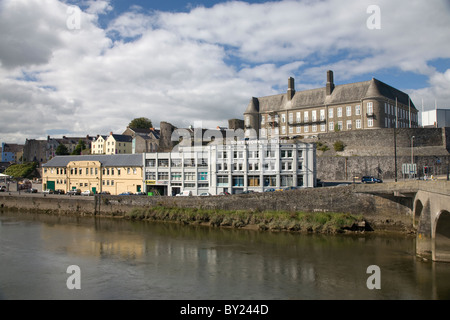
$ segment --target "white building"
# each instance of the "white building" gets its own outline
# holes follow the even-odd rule
[[[144,153],[144,183],[147,192],[155,191],[162,195],[175,195],[184,191],[191,191],[194,196],[206,192],[216,195],[222,192],[228,192],[232,194],[241,193],[247,191],[263,192],[269,189],[275,189],[293,186],[302,188],[315,186],[316,180],[316,144],[290,142],[272,143],[265,141],[243,141],[230,143],[226,145],[221,144],[191,147],[183,147],[178,151],[173,151],[169,153]]]
[[[434,110],[426,111],[422,112],[422,126],[426,128],[427,127],[435,127],[437,128],[450,127],[450,109],[432,109]]]

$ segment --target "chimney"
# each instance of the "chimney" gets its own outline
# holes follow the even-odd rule
[[[327,72],[327,76],[326,93],[327,95],[331,95],[335,87],[334,82],[333,71],[329,70]]]
[[[113,132],[111,130],[110,135],[113,135]]]
[[[288,86],[287,95],[288,101],[292,100],[293,95],[294,97],[295,91],[295,82],[293,77],[289,77],[288,82]]]

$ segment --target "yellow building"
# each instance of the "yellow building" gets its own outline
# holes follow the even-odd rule
[[[125,192],[136,193],[142,191],[143,179],[143,159],[142,154],[127,154],[123,155],[98,155],[76,156],[59,156],[55,157],[43,165],[43,189],[58,190],[64,190],[64,192],[72,190],[90,191],[94,193],[107,192],[113,195],[118,195]]]
[[[105,154],[105,149],[104,149],[106,138],[107,140],[107,136],[105,136],[99,135],[91,144],[91,153],[94,154]]]
[[[92,143],[91,154],[105,154],[109,155],[116,154],[132,154],[132,145],[133,137],[129,135],[114,134],[111,132],[109,136],[100,136]]]

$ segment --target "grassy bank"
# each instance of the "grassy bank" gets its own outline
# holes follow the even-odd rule
[[[186,224],[193,224],[208,225],[218,227],[251,228],[262,230],[302,232],[327,233],[337,233],[351,230],[356,231],[365,229],[365,223],[362,215],[354,215],[343,213],[319,212],[315,213],[307,212],[298,212],[294,213],[282,212],[255,212],[242,210],[236,211],[230,211],[210,210],[191,208],[171,208],[160,206],[149,208],[136,208],[124,215],[126,219],[136,220],[171,221]]]

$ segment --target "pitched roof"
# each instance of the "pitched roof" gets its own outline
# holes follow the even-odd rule
[[[133,139],[131,136],[127,135],[112,134],[113,137],[116,141],[121,142],[132,142],[132,138]]]
[[[299,109],[336,104],[342,104],[360,101],[364,99],[374,98],[389,99],[394,101],[397,97],[399,103],[406,105],[409,103],[409,96],[405,93],[386,84],[374,78],[372,80],[350,84],[336,85],[330,96],[326,94],[326,87],[316,89],[301,91],[296,91],[290,102],[285,93],[276,95],[257,98],[252,98],[245,113],[251,113],[260,112],[262,113],[281,110]],[[411,107],[415,108],[414,103],[410,101]]]
[[[143,159],[142,154],[122,154],[118,155],[88,155],[66,156],[57,156],[48,161],[47,163],[42,165],[44,167],[66,167],[69,162],[76,161],[98,161],[105,167],[129,166],[130,167],[143,166]]]

